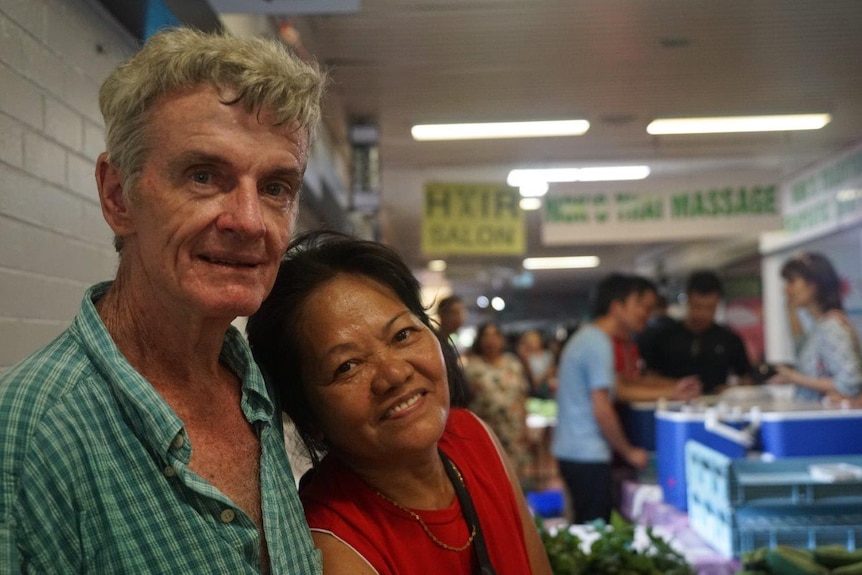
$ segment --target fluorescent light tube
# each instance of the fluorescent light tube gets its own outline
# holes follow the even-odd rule
[[[538,180],[525,180],[519,184],[519,191],[522,198],[538,198],[544,196],[548,191],[549,187],[547,181],[536,179]]]
[[[527,258],[523,260],[523,267],[528,270],[572,269],[592,268],[600,266],[600,259],[596,256],[571,256],[569,257],[547,257]]]
[[[523,197],[519,202],[519,206],[521,210],[526,211],[531,211],[538,210],[542,204],[541,200],[537,197]]]
[[[508,185],[515,187],[533,186],[537,182],[566,182],[589,181],[607,181],[638,180],[646,178],[649,174],[651,169],[647,166],[637,165],[635,166],[609,166],[574,168],[521,169],[514,169],[509,172],[507,179]]]
[[[647,132],[654,135],[756,132],[806,130],[814,130],[822,128],[831,121],[831,114],[805,114],[797,115],[748,116],[662,119],[656,119],[647,126]]]
[[[587,120],[566,120],[564,121],[546,121],[487,123],[443,124],[416,125],[412,127],[411,133],[415,141],[423,141],[513,138],[576,136],[584,134],[591,126]]]
[[[437,260],[432,260],[428,262],[427,267],[429,271],[436,272],[444,272],[447,268],[447,264],[445,260],[435,259]]]
[[[650,168],[647,166],[618,166],[614,167],[593,167],[581,168],[579,174],[579,181],[609,181],[632,180],[638,180],[645,179],[650,173]]]

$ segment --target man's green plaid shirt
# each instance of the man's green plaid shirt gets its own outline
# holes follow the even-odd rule
[[[108,290],[109,282],[91,287],[73,324],[53,342],[0,377],[0,573],[129,573],[235,574],[260,572],[260,537],[254,522],[224,495],[188,468],[192,448],[179,417],[119,353],[92,304]],[[263,522],[273,574],[320,574],[320,556],[311,541],[284,448],[282,431],[262,378],[240,333],[231,327],[226,336],[220,359],[242,379],[242,409],[246,418],[259,433],[262,452],[260,473]]]

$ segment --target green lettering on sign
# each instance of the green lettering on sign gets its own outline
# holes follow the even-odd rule
[[[784,229],[791,232],[796,232],[813,228],[828,223],[830,219],[829,204],[828,200],[821,200],[794,214],[786,216],[784,220]]]
[[[559,197],[546,197],[545,206],[545,220],[549,223],[569,223],[586,222],[590,219],[586,207],[587,199],[583,196],[561,196]]]
[[[678,193],[671,196],[671,217],[677,219],[776,215],[778,208],[776,200],[776,186],[761,186],[733,188],[729,187]]]
[[[662,199],[654,197],[631,193],[619,193],[616,195],[617,213],[617,220],[621,222],[650,221],[662,220],[664,217],[664,203]]]
[[[838,214],[838,218],[843,218],[848,216],[857,212],[862,212],[862,192],[857,191],[850,194],[845,198],[839,197],[837,202]]]

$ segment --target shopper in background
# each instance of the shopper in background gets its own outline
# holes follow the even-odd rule
[[[635,338],[646,329],[648,321],[652,317],[659,298],[658,290],[652,281],[642,276],[634,275],[632,279],[640,306],[646,310],[643,323],[638,324],[631,332],[618,333],[612,337],[614,347],[615,399],[621,402],[634,402],[655,401],[660,399],[683,400],[693,399],[701,394],[702,386],[697,375],[690,375],[676,379],[648,371],[642,358]]]
[[[527,330],[518,337],[516,344],[516,352],[522,363],[529,382],[529,395],[543,399],[553,398],[557,386],[556,373],[556,358],[551,350],[546,348],[541,333],[536,330]]]
[[[703,386],[703,392],[708,394],[720,392],[732,378],[738,378],[739,383],[748,383],[751,366],[743,341],[731,328],[715,323],[716,312],[724,294],[724,288],[718,276],[713,271],[701,270],[693,272],[689,277],[686,285],[687,303],[687,314],[683,321],[670,323],[642,335],[639,339],[640,351],[648,369],[666,377],[675,378],[697,376]]]
[[[528,379],[522,364],[516,355],[506,350],[506,340],[498,324],[494,322],[487,322],[479,326],[475,339],[472,345],[470,358],[464,370],[468,389],[472,395],[468,408],[488,424],[500,440],[504,449],[515,466],[519,476],[523,478],[530,458],[526,424],[526,400],[529,389]]]
[[[613,507],[611,462],[612,452],[616,452],[635,469],[643,469],[648,463],[647,451],[632,445],[626,437],[613,403],[615,377],[612,337],[628,335],[645,323],[648,312],[637,292],[637,283],[632,276],[611,273],[598,284],[593,303],[593,321],[579,329],[564,346],[558,369],[558,421],[552,443],[552,450],[571,498],[574,521],[581,523],[599,518],[608,520]]]
[[[647,321],[646,329],[657,329],[665,325],[675,321],[669,314],[669,303],[667,297],[660,293],[656,292],[656,301],[652,313]],[[640,334],[638,334],[635,339],[639,338]]]
[[[396,252],[381,244],[318,231],[297,239],[288,252],[270,296],[248,322],[247,331],[254,354],[280,392],[285,411],[294,421],[316,467],[303,481],[301,495],[316,544],[322,550],[326,575],[444,573],[453,575],[478,573],[484,548],[497,575],[550,574],[548,560],[514,473],[492,432],[470,411],[450,407],[450,394],[458,392],[459,371],[451,344],[436,335],[420,299],[420,285]]]
[[[279,414],[241,334],[229,326],[234,318],[255,312],[272,286],[292,231],[312,133],[317,122],[323,80],[317,69],[293,56],[278,42],[207,34],[181,28],[152,35],[141,51],[112,73],[101,87],[100,103],[106,126],[107,151],[97,159],[96,176],[102,211],[114,234],[120,261],[115,279],[89,288],[73,324],[55,340],[0,378],[0,573],[319,573],[321,560],[305,523],[284,446]]]
[[[439,321],[439,333],[444,340],[452,338],[454,344],[458,349],[458,331],[463,326],[467,316],[466,308],[460,296],[454,294],[441,299],[438,305],[437,310]]]
[[[792,257],[782,266],[781,273],[784,280],[788,311],[797,351],[797,369],[779,365],[775,367],[777,374],[770,379],[768,383],[791,383],[797,386],[796,397],[803,399],[818,399],[824,395],[833,393],[847,397],[862,395],[862,356],[858,335],[843,309],[840,279],[832,264],[823,254],[801,252]],[[798,309],[809,315],[812,321],[811,327],[803,332],[797,314]]]

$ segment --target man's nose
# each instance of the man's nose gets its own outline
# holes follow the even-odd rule
[[[255,238],[263,236],[265,232],[265,226],[260,195],[258,191],[256,182],[240,180],[234,188],[227,192],[223,198],[222,211],[218,222],[220,229],[231,231],[248,238]]]

